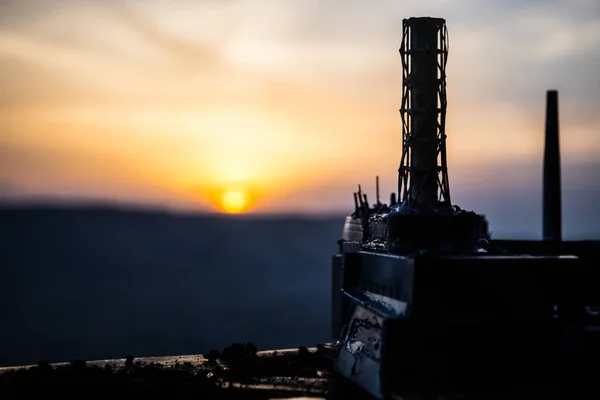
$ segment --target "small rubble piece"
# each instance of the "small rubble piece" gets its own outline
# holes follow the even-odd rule
[[[221,360],[228,362],[234,362],[239,361],[250,358],[255,356],[258,350],[256,346],[252,343],[235,343],[222,350],[221,356]]]
[[[134,367],[134,357],[132,356],[127,356],[126,359],[125,364],[125,368],[129,369],[133,369]]]
[[[213,349],[211,349],[207,354],[206,352],[203,356],[209,361],[211,361],[213,362],[217,360],[221,357],[221,355],[220,351]]]
[[[74,370],[84,370],[87,366],[87,364],[85,360],[76,359],[71,362],[71,365]]]

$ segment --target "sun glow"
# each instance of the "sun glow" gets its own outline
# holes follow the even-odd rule
[[[241,213],[247,211],[249,205],[248,196],[244,191],[237,189],[229,190],[223,192],[221,198],[221,207],[223,211],[227,213],[234,214]]]

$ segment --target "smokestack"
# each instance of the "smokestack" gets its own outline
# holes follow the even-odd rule
[[[543,168],[543,239],[546,241],[561,242],[562,238],[561,189],[561,178],[560,157],[559,134],[558,93],[556,90],[548,90],[547,95],[545,131],[545,142]]]
[[[445,122],[446,116],[446,75],[445,70],[448,52],[445,20],[441,18],[419,17],[403,19],[403,37],[400,49],[403,71],[403,93],[400,111],[402,122],[403,148],[399,172],[399,196],[407,206],[420,209],[439,209],[441,205],[446,208],[451,207],[447,170]]]

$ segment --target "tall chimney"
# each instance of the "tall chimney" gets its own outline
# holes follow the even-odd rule
[[[446,138],[445,129],[446,107],[446,77],[445,70],[448,52],[445,20],[441,18],[417,17],[403,20],[403,37],[400,49],[403,71],[403,93],[400,111],[402,121],[403,139],[403,149],[399,172],[399,196],[406,206],[418,209],[451,207],[446,158]]]
[[[544,241],[560,242],[562,238],[561,192],[561,176],[560,157],[559,134],[558,97],[558,92],[555,90],[548,90],[547,95],[545,131],[545,142],[543,168],[543,237]]]

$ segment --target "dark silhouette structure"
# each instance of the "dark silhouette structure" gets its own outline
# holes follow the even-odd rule
[[[342,376],[379,398],[420,394],[436,395],[482,391],[508,391],[545,388],[575,382],[582,386],[587,378],[598,372],[581,367],[597,356],[600,342],[600,296],[594,284],[599,276],[594,262],[600,255],[600,242],[565,242],[561,241],[560,174],[557,91],[548,91],[544,169],[544,241],[495,241],[490,237],[486,217],[451,204],[445,150],[446,75],[445,70],[448,53],[446,24],[442,18],[410,18],[403,21],[403,38],[400,50],[403,69],[402,123],[403,149],[399,172],[399,201],[370,206],[361,188],[354,194],[355,210],[346,220],[338,251],[332,258],[332,336],[337,339],[335,369]]]
[[[400,51],[403,70],[404,85],[400,112],[402,123],[403,150],[399,174],[399,185],[398,190],[405,205],[414,207],[420,205],[429,206],[438,202],[447,207],[451,205],[446,156],[445,133],[446,105],[446,76],[445,69],[448,57],[447,32],[445,21],[439,18],[411,18],[403,21],[403,36]]]
[[[543,239],[547,241],[551,241],[556,243],[562,240],[561,192],[560,152],[559,139],[558,96],[557,90],[551,90],[547,92],[547,103],[546,107],[544,165],[543,174]]]

